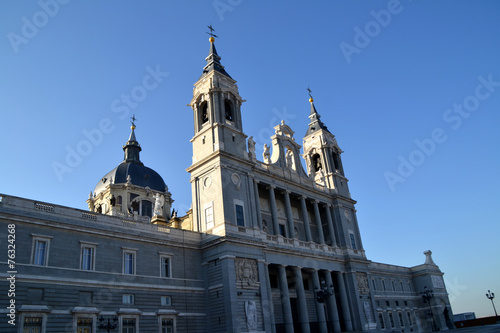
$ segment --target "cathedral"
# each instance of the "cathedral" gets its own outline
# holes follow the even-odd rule
[[[3,319],[0,323],[0,332],[75,332],[79,333],[110,332],[134,333],[139,332],[180,333],[185,332],[429,332],[453,329],[452,312],[441,270],[434,262],[430,251],[424,252],[423,265],[404,267],[370,261],[365,254],[355,208],[356,201],[351,196],[342,159],[343,152],[335,136],[322,121],[313,99],[309,99],[310,109],[301,146],[293,130],[283,121],[274,126],[274,133],[261,156],[256,156],[255,141],[243,131],[244,109],[236,82],[222,64],[212,35],[205,67],[195,84],[190,105],[193,113],[192,163],[189,168],[192,197],[191,209],[182,217],[172,210],[173,196],[160,174],[145,166],[141,158],[140,131],[133,119],[130,136],[123,147],[124,160],[100,179],[87,200],[89,211],[0,194],[1,239],[17,244],[15,255],[5,247],[0,256]]]

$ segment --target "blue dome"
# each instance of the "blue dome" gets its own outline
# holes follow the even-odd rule
[[[160,175],[155,171],[147,167],[140,161],[139,154],[142,149],[136,139],[134,130],[136,126],[132,122],[131,133],[129,139],[123,148],[125,156],[123,161],[119,165],[104,176],[94,189],[94,194],[100,193],[111,181],[115,184],[126,184],[128,176],[130,176],[130,184],[145,188],[148,187],[153,190],[164,192],[166,188],[166,184]]]
[[[124,161],[104,176],[95,187],[94,193],[96,194],[103,190],[110,182],[112,178],[113,184],[123,184],[127,183],[127,177],[130,176],[132,185],[143,187],[148,187],[153,190],[164,192],[166,187],[165,183],[161,176],[157,172],[150,168],[145,166],[141,163]]]

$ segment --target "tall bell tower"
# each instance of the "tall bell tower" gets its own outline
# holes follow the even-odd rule
[[[214,36],[210,36],[210,52],[206,59],[207,63],[200,78],[194,85],[193,98],[189,105],[193,109],[194,119],[194,136],[191,140],[193,144],[193,163],[198,162],[217,151],[223,151],[241,157],[245,155],[241,147],[246,147],[246,136],[243,132],[240,106],[244,101],[239,94],[236,82],[226,71],[220,62],[221,57],[217,54]]]
[[[334,135],[330,132],[325,124],[320,120],[320,116],[316,109],[312,95],[309,100],[311,109],[309,117],[310,121],[307,132],[303,139],[304,158],[306,162],[309,176],[314,178],[315,182],[329,190],[332,196],[332,213],[336,230],[338,230],[338,236],[339,246],[349,248],[355,250],[360,250],[364,252],[360,233],[354,206],[355,202],[351,197],[348,186],[348,180],[345,176],[341,156],[342,151],[340,148]]]
[[[220,235],[224,235],[233,227],[253,227],[256,222],[252,208],[254,204],[249,198],[248,193],[254,192],[253,181],[249,175],[252,167],[255,163],[249,156],[246,137],[242,127],[241,106],[244,101],[239,94],[236,82],[228,73],[220,61],[221,57],[217,53],[215,45],[215,36],[211,31],[209,55],[205,58],[207,62],[200,77],[194,85],[193,97],[189,105],[193,109],[194,123],[194,135],[191,141],[193,146],[192,165],[186,170],[191,173],[192,193],[192,226],[193,230]]]
[[[320,119],[321,117],[317,111],[311,95],[309,100],[311,107],[309,118],[310,120],[306,134],[303,140],[304,155],[303,156],[306,161],[307,168],[309,176],[314,177],[315,181],[329,189],[334,193],[350,197],[349,191],[342,164],[341,155],[343,152],[340,148],[334,135],[329,131],[327,127]]]

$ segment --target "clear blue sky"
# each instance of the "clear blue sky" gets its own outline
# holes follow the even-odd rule
[[[298,143],[307,130],[309,106],[306,88],[311,87],[317,109],[345,152],[342,156],[352,195],[357,201],[358,219],[368,259],[410,267],[424,262],[423,250],[432,249],[435,262],[443,269],[454,312],[475,311],[478,316],[493,315],[491,304],[484,294],[489,289],[500,294],[499,236],[500,232],[499,126],[500,120],[500,3],[496,1],[281,1],[259,2],[244,0],[196,1],[72,1],[56,6],[52,0],[30,1],[0,1],[0,102],[2,133],[0,192],[83,209],[88,195],[100,178],[123,160],[122,146],[129,136],[129,115],[138,117],[136,135],[143,148],[141,161],[161,174],[173,193],[174,207],[184,212],[191,204],[191,189],[186,169],[191,163],[192,111],[187,105],[192,97],[192,88],[202,71],[209,47],[206,25],[213,24],[219,37],[215,43],[229,74],[238,81],[241,96],[248,101],[243,106],[244,131],[256,139],[259,157],[272,129],[282,118],[295,130]],[[148,81],[149,90],[140,87],[149,71],[159,72],[158,82]],[[68,149],[83,152],[85,156],[67,162]],[[133,93],[138,98],[127,106],[121,96]],[[91,144],[83,132],[94,133],[99,127],[102,137],[95,135]],[[54,172],[54,165],[66,165],[63,174]]]

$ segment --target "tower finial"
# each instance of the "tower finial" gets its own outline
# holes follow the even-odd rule
[[[311,92],[312,92],[310,88],[308,86],[307,90],[310,97],[309,102],[313,103],[311,102],[313,102],[313,98],[311,94]]]
[[[210,31],[211,32],[205,32],[211,36],[209,39],[210,42],[212,43],[216,40],[214,39],[219,37],[212,32],[216,30],[211,26],[213,25],[208,25],[210,26],[207,26]]]
[[[132,119],[131,124],[132,124],[131,129],[135,129],[136,128],[135,123],[135,122],[137,119],[135,118],[135,114],[133,114],[133,116],[129,119]]]

